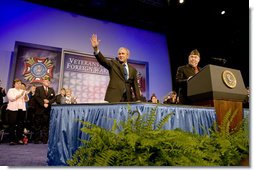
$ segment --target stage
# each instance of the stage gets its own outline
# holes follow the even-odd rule
[[[48,151],[48,166],[62,166],[67,165],[65,160],[69,160],[81,143],[80,139],[87,139],[87,136],[79,129],[83,127],[81,121],[87,121],[107,129],[111,129],[111,128],[115,119],[117,122],[126,120],[128,115],[128,109],[129,107],[132,111],[137,110],[142,114],[149,114],[157,105],[156,114],[156,125],[166,114],[172,113],[172,115],[168,122],[164,125],[163,129],[170,130],[178,128],[187,131],[200,134],[204,134],[204,132],[209,132],[209,129],[216,120],[216,115],[214,107],[208,107],[176,105],[169,105],[145,103],[104,103],[100,104],[87,104],[65,105],[58,105],[52,106],[50,120]]]

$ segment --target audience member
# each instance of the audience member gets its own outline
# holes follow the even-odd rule
[[[165,99],[164,97],[164,102],[162,103],[167,104],[176,104],[180,101],[179,100],[177,96],[177,93],[174,91],[173,91],[169,92],[169,93],[166,97]]]
[[[7,93],[7,97],[9,101],[7,107],[7,114],[9,126],[9,135],[10,145],[15,145],[16,143],[23,144],[23,132],[24,128],[19,125],[20,123],[24,121],[25,116],[26,112],[26,91],[22,89],[21,79],[15,79],[13,82],[13,87],[15,88],[10,88]]]
[[[29,96],[28,98],[29,91],[26,91],[26,84],[22,82],[21,85],[21,89],[25,91],[25,96],[24,96],[26,103],[26,110],[28,107],[28,103],[27,103],[29,100]]]
[[[72,94],[72,90],[69,88],[66,89],[66,92],[65,101],[66,99],[65,103],[68,104],[77,104],[76,97],[75,98]]]
[[[23,136],[25,136],[24,132],[28,133],[27,132],[27,128],[29,127],[29,123],[27,121],[27,115],[28,107],[29,95],[28,97],[29,91],[27,91],[26,86],[26,85],[23,81],[21,84],[21,89],[25,91],[25,96],[24,96],[26,107],[25,117],[23,118],[21,118],[23,119],[19,121],[18,126],[21,127],[19,128],[23,130]],[[27,140],[24,144],[24,141],[23,140],[24,145],[25,144],[29,143],[28,142]],[[25,137],[21,138],[24,139],[24,138]]]
[[[66,92],[65,88],[61,88],[60,93],[61,94],[56,95],[56,103],[59,104],[66,104],[66,97],[65,99]]]
[[[149,101],[147,102],[155,103],[159,103],[159,100],[158,100],[156,95],[153,93]]]
[[[27,112],[27,122],[28,124],[27,129],[31,131],[34,131],[34,127],[37,125],[34,125],[34,117],[36,109],[36,104],[34,96],[35,97],[36,86],[34,85],[33,84],[30,88],[28,95],[29,98]]]
[[[1,88],[2,84],[1,86],[2,83],[0,79],[0,107],[0,109],[3,104],[3,100],[4,102],[3,97],[7,96],[6,95],[6,93],[4,88],[2,86]]]
[[[48,140],[49,126],[49,121],[51,106],[55,101],[55,90],[54,92],[53,88],[49,87],[51,82],[49,77],[44,77],[43,81],[43,85],[36,88],[35,95],[36,107],[36,111],[34,119],[35,128],[34,129],[34,143],[37,144],[42,143],[46,144]]]

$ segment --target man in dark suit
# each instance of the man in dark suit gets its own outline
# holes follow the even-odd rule
[[[108,60],[103,56],[99,49],[99,42],[101,42],[97,39],[97,35],[93,34],[91,38],[91,44],[94,50],[94,54],[98,62],[107,69],[108,69],[110,77],[110,81],[108,86],[107,89],[105,97],[105,101],[112,102],[130,102],[134,101],[135,98],[139,103],[140,99],[140,92],[137,80],[137,71],[134,67],[127,63],[128,58],[130,53],[128,49],[123,47],[119,48],[118,52],[118,56],[116,59]],[[133,92],[135,96],[133,99],[132,94]]]
[[[55,102],[55,91],[50,87],[50,79],[49,77],[45,77],[43,81],[43,85],[36,88],[35,94],[34,96],[36,103],[36,110],[34,118],[34,125],[35,123],[34,130],[34,143],[38,144],[38,143],[42,142],[45,144],[47,143],[48,139],[49,125],[49,121],[51,106],[51,104]]]
[[[27,125],[29,126],[25,127],[34,132],[34,127],[35,125],[33,124],[34,120],[34,116],[36,112],[36,105],[35,96],[36,86],[34,85],[33,84],[30,88],[28,95],[29,98],[27,112]]]
[[[191,52],[188,58],[188,64],[183,66],[178,67],[176,77],[176,81],[178,88],[179,104],[190,104],[190,100],[187,97],[187,83],[190,78],[200,71],[200,66],[199,68],[198,64],[200,61],[200,54],[196,48],[195,50],[191,51]]]

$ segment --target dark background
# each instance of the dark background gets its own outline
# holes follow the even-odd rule
[[[201,59],[200,66],[202,67],[208,64],[214,64],[236,69],[240,70],[246,87],[249,87],[249,6],[248,1],[241,0],[187,0],[181,5],[178,0],[53,0],[25,0],[27,1],[55,8],[85,16],[114,22],[166,34],[168,43],[168,49],[170,57],[172,78],[175,79],[176,70],[178,66],[187,64],[190,51],[197,48],[201,55]],[[213,58],[223,59],[225,63]],[[221,10],[225,10],[225,15],[221,14]]]

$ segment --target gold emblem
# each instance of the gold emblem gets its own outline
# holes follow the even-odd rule
[[[223,70],[222,77],[223,81],[226,85],[227,86],[230,88],[233,88],[231,89],[235,88],[237,83],[236,78],[232,72],[227,70],[225,70],[224,72]]]
[[[49,59],[45,57],[32,57],[27,59],[26,59],[24,64],[25,64],[24,70],[23,73],[24,79],[30,82],[31,83],[35,83],[37,82],[42,83],[44,77],[47,76],[50,78],[53,78],[53,70],[54,66],[52,61]]]

